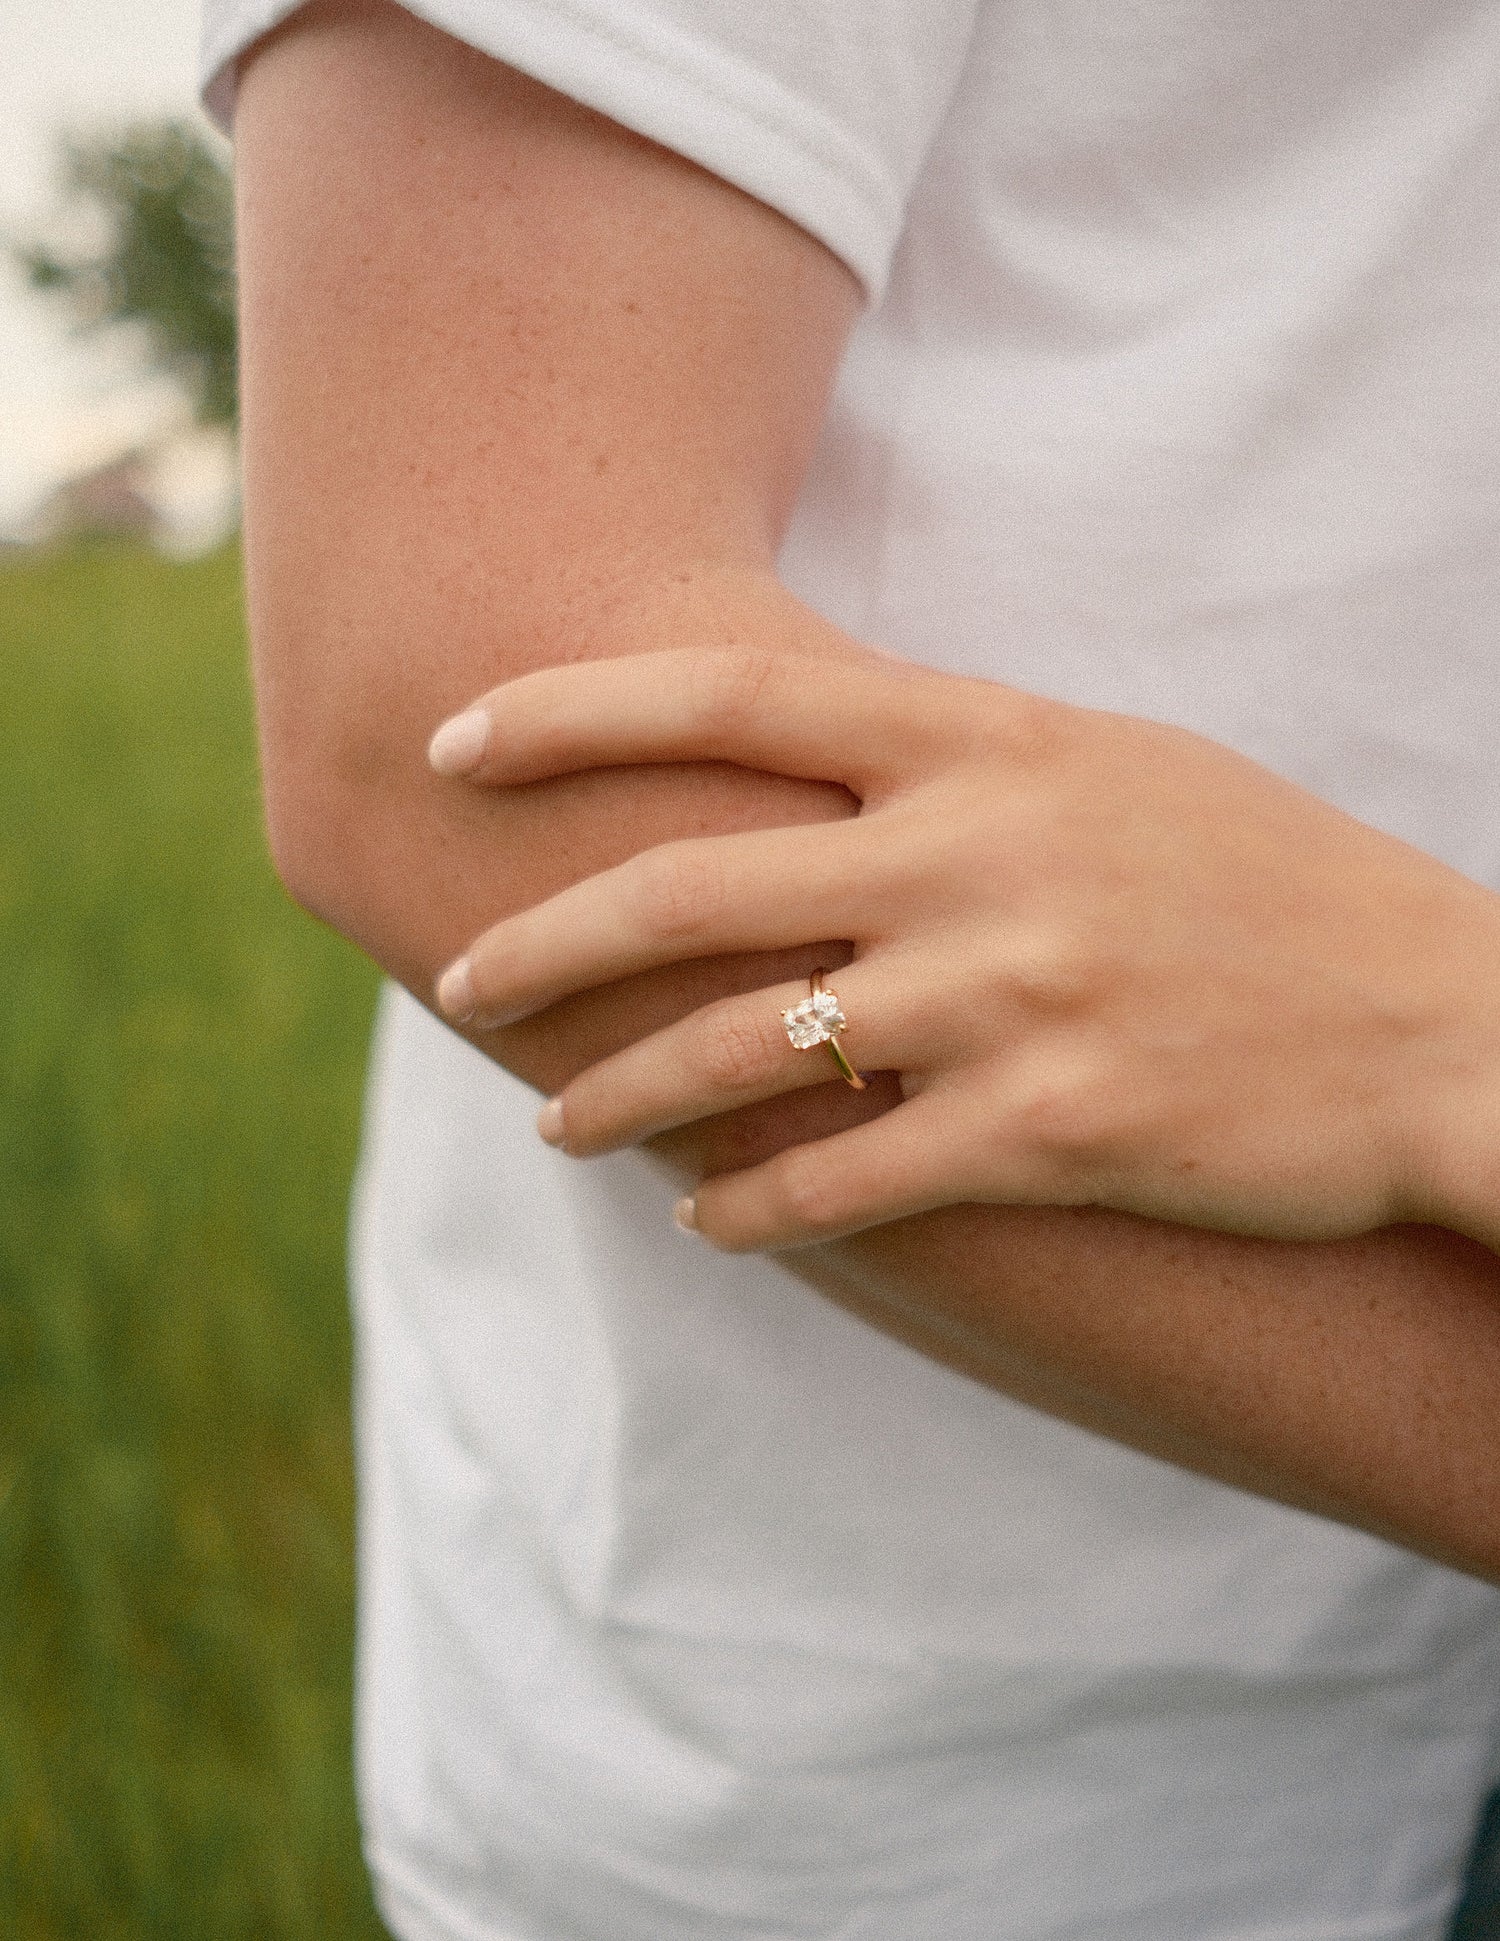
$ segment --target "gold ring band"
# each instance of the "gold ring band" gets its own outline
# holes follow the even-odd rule
[[[823,987],[823,970],[813,971],[809,981],[809,996],[781,1013],[788,1038],[796,1050],[807,1050],[826,1043],[841,1078],[854,1089],[866,1089],[866,1082],[854,1068],[838,1043],[838,1034],[846,1028],[847,1021],[835,993]]]

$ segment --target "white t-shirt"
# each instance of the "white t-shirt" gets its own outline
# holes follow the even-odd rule
[[[763,1259],[719,1259],[670,1228],[671,1185],[637,1154],[576,1166],[536,1141],[533,1097],[400,995],[383,1015],[356,1225],[361,1513],[360,1775],[370,1855],[390,1925],[415,1941],[1437,1941],[1500,1727],[1500,1596],[1370,1538],[1179,1472],[996,1396],[866,1328]],[[415,11],[767,198],[843,254],[876,298],[855,334],[784,558],[788,582],[847,628],[910,657],[1200,729],[1500,887],[1500,487],[1500,8],[1481,0],[627,0],[424,0]],[[227,118],[233,55],[286,10],[285,0],[207,0],[209,100]]]

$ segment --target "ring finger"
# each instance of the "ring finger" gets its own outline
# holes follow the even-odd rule
[[[591,1156],[640,1142],[656,1133],[788,1091],[841,1079],[826,1040],[800,1051],[791,1044],[782,1014],[809,996],[807,983],[775,986],[717,1002],[609,1057],[579,1075],[543,1112],[537,1124],[544,1137],[576,1156]],[[832,988],[850,1021],[839,1046],[856,1071],[911,1069],[922,1061],[921,1009],[895,995],[902,982],[889,959],[865,959],[838,972]]]

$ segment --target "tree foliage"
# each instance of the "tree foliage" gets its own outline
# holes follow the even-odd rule
[[[142,330],[151,364],[181,384],[202,424],[232,424],[236,416],[236,333],[233,264],[232,193],[228,169],[203,132],[188,121],[140,123],[116,137],[69,141],[64,147],[64,186],[71,202],[86,204],[99,225],[99,240],[93,248],[72,250],[35,242],[17,252],[32,285],[65,297],[79,324],[86,329],[132,324]]]

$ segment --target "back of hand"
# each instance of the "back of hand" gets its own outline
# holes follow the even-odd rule
[[[960,1201],[1092,1205],[1270,1239],[1329,1239],[1408,1219],[1448,1224],[1497,1245],[1500,1209],[1485,1159],[1500,1120],[1500,898],[1217,744],[1175,728],[1050,702],[868,653],[819,661],[787,653],[679,651],[551,668],[500,686],[433,738],[433,766],[480,786],[511,786],[596,766],[713,760],[843,784],[863,805],[849,822],[674,842],[592,878],[488,930],[439,983],[438,1008],[472,1027],[513,1021],[574,992],[673,961],[837,939],[853,946],[853,960],[827,980],[847,1024],[830,1028],[852,1067],[898,1072],[905,1102],[877,1120],[705,1183],[680,1217],[728,1250],[791,1248]],[[803,984],[722,1000],[585,1071],[542,1111],[541,1133],[576,1156],[602,1153],[701,1117],[841,1075],[824,1038],[800,1049],[782,1018],[810,995]]]

